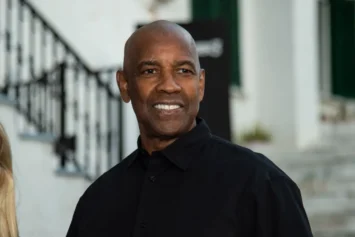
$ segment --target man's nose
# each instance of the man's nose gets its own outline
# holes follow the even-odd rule
[[[157,89],[159,92],[163,92],[171,94],[173,93],[177,93],[181,91],[181,87],[177,81],[175,75],[169,72],[170,73],[166,72],[162,74],[161,75],[160,82],[158,86],[157,85]]]

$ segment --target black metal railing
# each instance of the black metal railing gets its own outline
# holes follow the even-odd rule
[[[85,175],[88,179],[93,179],[120,161],[123,156],[123,144],[122,127],[123,115],[121,98],[119,97],[101,77],[109,73],[89,73],[83,68],[77,66],[73,67],[69,65],[63,64],[60,77],[62,81],[61,93],[64,94],[65,101],[61,102],[65,117],[61,118],[65,131],[61,131],[66,135],[60,138],[56,144],[56,151],[61,157],[62,164],[63,169],[70,159],[75,165],[75,169]]]
[[[61,100],[63,100],[58,89],[61,88],[61,78],[60,76],[62,68],[62,63],[50,70],[35,78],[32,72],[33,80],[20,80],[15,83],[8,84],[3,88],[3,92],[7,93],[11,97],[15,99],[18,112],[25,117],[27,122],[33,125],[39,133],[60,134],[61,125],[60,114],[64,111],[61,111]],[[30,131],[22,131],[25,132],[32,132]]]
[[[60,158],[60,169],[68,172],[73,165],[73,172],[79,172],[89,179],[94,179],[121,160],[123,156],[123,121],[122,102],[117,89],[113,84],[115,70],[92,71],[85,62],[65,40],[27,0],[8,0],[0,2],[0,90],[17,101],[16,109],[26,118],[18,126],[22,132],[42,134],[51,134],[56,138],[55,150]]]

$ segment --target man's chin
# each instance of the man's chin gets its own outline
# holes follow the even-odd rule
[[[188,126],[183,126],[185,125],[180,122],[182,121],[162,121],[158,123],[157,123],[154,130],[155,130],[157,134],[162,136],[165,137],[177,137],[184,133],[188,131],[188,128],[185,128]]]
[[[154,130],[160,135],[166,137],[172,137],[172,138],[180,136],[190,131],[195,123],[191,124],[187,124],[183,122],[185,121],[180,120],[176,120],[174,121],[161,121],[154,126],[155,128]]]
[[[156,130],[157,135],[161,136],[162,137],[171,138],[175,138],[179,136],[185,132],[178,127],[171,127],[159,126]]]

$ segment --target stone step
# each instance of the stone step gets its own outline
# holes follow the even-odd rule
[[[340,230],[322,230],[318,231],[313,231],[313,233],[314,237],[355,237],[355,233],[354,231]]]
[[[355,233],[355,216],[349,216],[346,214],[331,214],[333,215],[329,215],[313,216],[309,217],[312,229],[315,231],[331,231],[338,230],[336,231],[346,230],[349,232]]]
[[[316,179],[327,180],[337,180],[342,181],[351,180],[355,181],[355,155],[354,158],[348,159],[348,162],[332,162],[334,163],[319,162],[315,165],[311,164],[298,164],[298,166],[280,166],[280,168],[284,170],[290,177],[296,181],[312,180]]]
[[[355,165],[355,150],[353,147],[351,152],[347,152],[339,153],[341,152],[330,151],[322,153],[313,153],[315,154],[307,153],[300,153],[292,155],[293,157],[288,158],[286,155],[282,158],[275,159],[274,162],[279,166],[285,169],[290,169],[295,170],[307,168],[316,168],[320,166],[323,167],[331,167],[335,165]],[[355,141],[354,144],[355,147]]]
[[[298,185],[302,193],[302,197],[305,198],[311,198],[319,196],[335,198],[355,198],[355,184],[354,180],[347,181],[343,181],[341,182],[337,180],[324,181],[322,180],[312,180],[314,181],[306,182],[302,182],[304,183],[299,182]]]
[[[349,213],[353,214],[355,217],[355,198],[340,197],[336,197],[323,195],[318,195],[320,196],[308,197],[303,198],[304,205],[309,215],[318,214],[330,214],[341,213],[339,214]]]
[[[343,198],[319,197],[312,199],[308,198],[304,200],[305,208],[309,218],[312,228],[315,237],[318,236],[328,236],[332,237],[351,236],[355,233],[355,199]]]
[[[355,216],[348,216],[345,214],[334,214],[332,215],[328,215],[316,216],[310,217],[310,221],[314,237],[346,237],[355,236]]]
[[[336,180],[331,180],[325,183],[325,193],[326,193],[335,197],[346,197],[351,199],[355,199],[355,180],[338,180],[334,179]],[[355,207],[355,202],[354,205]]]

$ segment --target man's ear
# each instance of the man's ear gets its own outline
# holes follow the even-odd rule
[[[117,84],[119,88],[121,97],[124,102],[128,103],[130,102],[130,98],[128,92],[128,82],[126,77],[125,76],[124,72],[122,70],[118,70],[116,74],[116,78]]]
[[[200,70],[199,81],[199,98],[200,102],[202,101],[204,97],[205,87],[205,70],[203,69]]]

